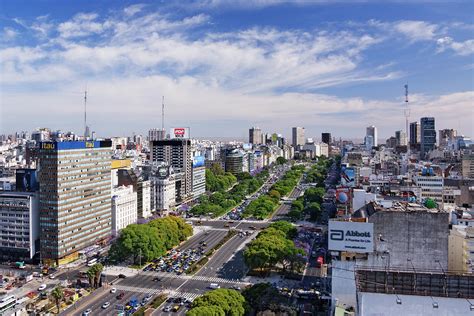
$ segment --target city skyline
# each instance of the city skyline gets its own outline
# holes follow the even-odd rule
[[[3,13],[0,17],[2,68],[0,83],[2,87],[0,134],[46,126],[52,129],[73,130],[82,135],[83,93],[87,84],[89,126],[99,136],[145,134],[148,129],[161,126],[161,95],[165,96],[165,126],[190,126],[195,137],[218,136],[246,139],[249,127],[258,126],[264,131],[281,133],[289,138],[292,126],[304,126],[308,137],[330,131],[334,137],[363,137],[366,126],[376,125],[382,140],[405,128],[403,84],[409,83],[410,91],[411,123],[426,115],[436,117],[436,129],[452,128],[467,136],[473,136],[473,102],[472,59],[474,40],[470,38],[474,27],[470,21],[471,3],[440,4],[434,3],[429,5],[392,3],[381,5],[369,2],[351,5],[351,13],[342,13],[345,3],[291,4],[270,1],[229,3],[214,1],[206,3],[191,2],[186,6],[176,3],[161,4],[135,3],[128,5],[76,3],[66,6],[46,2],[45,6],[33,6],[26,14],[16,2],[2,2]]]

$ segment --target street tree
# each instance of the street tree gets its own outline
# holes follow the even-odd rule
[[[61,302],[64,298],[64,292],[62,287],[61,286],[57,286],[52,290],[51,295],[55,302],[57,308],[57,312],[59,315],[60,311],[60,304]]]

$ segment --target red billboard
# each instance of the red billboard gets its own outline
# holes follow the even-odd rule
[[[171,128],[170,133],[170,137],[172,138],[176,138],[185,139],[189,138],[189,128],[187,127],[181,127],[177,128]]]

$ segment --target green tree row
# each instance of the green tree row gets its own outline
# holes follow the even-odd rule
[[[289,194],[297,184],[299,179],[304,171],[304,166],[293,166],[290,170],[286,172],[282,179],[278,181],[271,187],[269,192],[252,201],[246,208],[243,214],[244,217],[253,217],[257,219],[264,219],[271,215],[278,206],[281,197]]]
[[[221,216],[243,201],[247,195],[252,194],[260,188],[269,174],[266,170],[258,174],[257,176],[253,177],[247,172],[236,175],[240,182],[229,191],[216,192],[209,196],[201,196],[199,204],[193,207],[189,212],[196,216],[201,215],[207,215],[209,214],[213,217]]]
[[[244,252],[244,259],[248,267],[252,270],[257,271],[260,275],[264,276],[277,267],[277,265],[282,266],[282,272],[300,272],[305,263],[304,254],[303,250],[296,247],[294,243],[291,239],[296,234],[296,230],[291,223],[284,221],[274,223],[264,230],[251,242],[247,246]]]
[[[143,263],[166,254],[167,251],[183,241],[193,233],[192,226],[185,223],[184,219],[174,216],[170,216],[157,219],[151,221],[146,224],[132,224],[121,230],[119,238],[113,243],[109,252],[111,261],[122,261],[126,259],[132,258],[134,263],[137,264],[141,261]]]
[[[213,164],[210,168],[205,170],[206,176],[206,190],[212,192],[221,192],[225,191],[229,188],[235,183],[237,182],[237,178],[231,173],[225,172],[219,164]]]

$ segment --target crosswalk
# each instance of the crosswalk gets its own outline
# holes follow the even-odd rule
[[[250,283],[242,281],[235,279],[228,279],[216,277],[212,277],[196,275],[192,276],[188,275],[177,275],[165,272],[161,272],[145,271],[147,272],[142,272],[141,275],[151,276],[156,277],[165,277],[177,279],[188,280],[193,280],[206,282],[213,283],[218,283],[233,284],[246,285],[250,284]]]
[[[202,295],[203,294],[187,292],[182,292],[178,291],[178,292],[173,291],[169,293],[169,297],[174,298],[184,298],[190,301],[194,301],[197,297]]]

